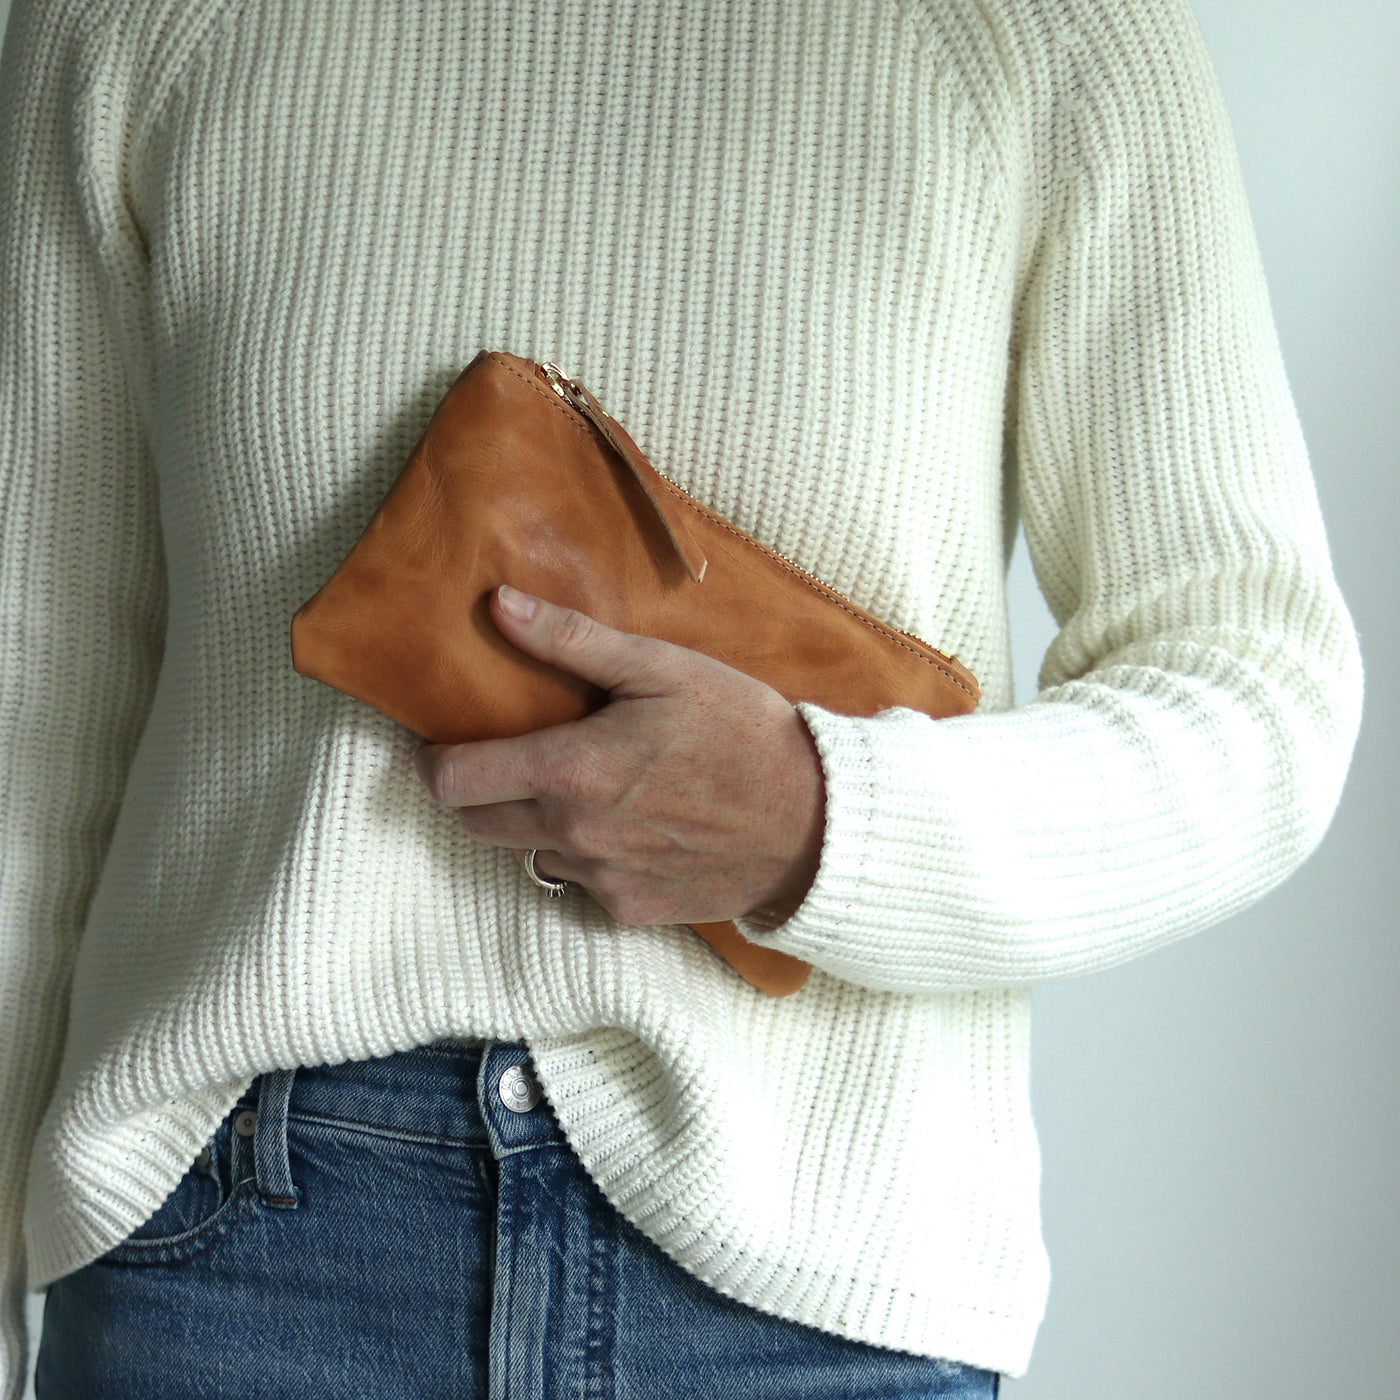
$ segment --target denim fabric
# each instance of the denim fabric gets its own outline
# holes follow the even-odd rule
[[[924,1397],[988,1400],[998,1394],[997,1374],[838,1338],[733,1301],[693,1278],[608,1204],[567,1143],[535,1082],[524,1043],[442,1041],[382,1058],[263,1074],[249,1088],[157,1213],[104,1256],[54,1282],[47,1293],[36,1380],[38,1400],[156,1400],[270,1397],[468,1400],[686,1400],[843,1400]]]

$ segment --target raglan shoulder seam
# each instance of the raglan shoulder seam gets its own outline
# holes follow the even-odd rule
[[[115,181],[129,205],[132,176],[170,99],[219,21],[244,0],[83,0],[66,16],[50,17],[60,27],[55,39],[67,52],[72,91],[72,156],[88,179]],[[133,214],[130,220],[139,236],[142,232]]]
[[[167,41],[153,56],[155,75],[149,98],[133,134],[134,150],[145,151],[152,133],[164,118],[169,103],[173,100],[186,76],[218,28],[231,22],[233,15],[246,4],[245,0],[163,0],[166,8],[175,12]]]

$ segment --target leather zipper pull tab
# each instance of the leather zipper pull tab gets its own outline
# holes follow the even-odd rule
[[[594,425],[636,478],[666,530],[667,535],[692,582],[703,582],[708,560],[691,538],[687,527],[685,507],[676,499],[664,478],[647,459],[619,423],[610,416],[586,387],[566,375],[555,364],[542,364],[540,368],[556,392]]]

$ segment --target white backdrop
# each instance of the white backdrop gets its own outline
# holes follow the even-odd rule
[[[1229,106],[1289,373],[1309,446],[1339,579],[1360,631],[1369,692],[1358,753],[1339,813],[1320,849],[1297,875],[1250,910],[1213,930],[1106,974],[1037,988],[1033,1093],[1044,1152],[1043,1202],[1054,1275],[1049,1310],[1027,1378],[1003,1386],[1004,1400],[1316,1400],[1393,1400],[1400,1386],[1400,963],[1396,826],[1400,772],[1396,598],[1400,350],[1400,7],[1391,0],[1193,0]],[[1018,697],[1027,698],[1053,627],[1018,544],[1011,589]],[[32,1336],[38,1339],[41,1298],[30,1297]]]

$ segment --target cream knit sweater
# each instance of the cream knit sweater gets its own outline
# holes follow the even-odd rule
[[[555,0],[508,7],[479,0],[15,0],[0,67],[0,1249],[5,1397],[19,1394],[23,1294],[96,1258],[151,1214],[258,1071],[383,1055],[445,1035],[527,1038],[567,1139],[615,1206],[695,1276],[756,1308],[856,1339],[1021,1374],[1047,1297],[1027,1059],[1031,985],[1119,964],[1222,919],[1282,880],[1315,848],[1334,811],[1358,726],[1362,678],[1355,634],[1334,578],[1223,101],[1189,0]],[[984,686],[978,713],[939,723],[906,708],[857,719],[803,704],[827,779],[825,844],[815,885],[787,923],[746,932],[815,964],[807,985],[785,1000],[758,995],[685,928],[618,926],[587,898],[546,901],[507,851],[474,845],[414,773],[415,734],[291,668],[289,620],[356,539],[448,385],[481,346],[560,362],[592,388],[666,475],[863,606],[966,661]],[[1032,702],[1013,708],[1004,569],[1019,519],[1058,631]]]

